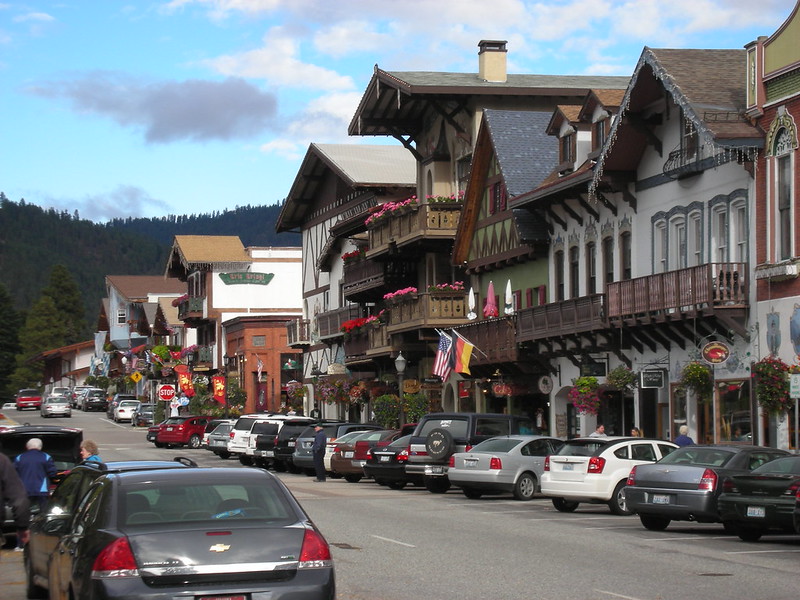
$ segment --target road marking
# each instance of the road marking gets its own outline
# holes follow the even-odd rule
[[[627,600],[642,600],[641,598],[630,596],[619,594],[612,592],[601,590],[594,590],[600,593],[604,594],[618,598],[621,598]]]
[[[724,554],[751,554],[774,553],[800,553],[800,549],[794,550],[782,550],[756,550],[734,551],[728,551]]]
[[[375,535],[370,536],[380,540],[389,542],[404,546],[411,548],[416,548],[416,546],[411,544],[406,543],[396,540]]]

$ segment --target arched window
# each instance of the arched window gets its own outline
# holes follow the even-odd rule
[[[565,299],[564,280],[564,266],[565,268],[564,254],[563,250],[558,250],[554,256],[554,282],[556,293],[556,301],[562,301]]]
[[[578,246],[572,246],[569,250],[570,289],[570,298],[577,298],[580,296],[579,283],[579,273],[580,269],[579,264],[579,250]]]
[[[627,231],[620,234],[620,249],[621,271],[621,280],[628,280],[632,278],[632,240],[630,231]]]
[[[776,136],[773,151],[775,162],[774,189],[777,225],[775,229],[776,239],[776,249],[779,260],[786,260],[792,258],[792,198],[793,194],[791,154],[792,146],[791,136],[787,128],[782,128]]]
[[[587,289],[586,291],[587,295],[597,293],[597,265],[596,246],[595,242],[589,242],[586,246],[585,257],[586,265]]]

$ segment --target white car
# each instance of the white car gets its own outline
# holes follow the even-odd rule
[[[45,398],[40,407],[40,415],[43,417],[49,417],[58,416],[71,417],[71,408],[69,400],[66,396],[58,396],[50,395]]]
[[[326,448],[323,461],[326,472],[330,473],[332,472],[331,463],[331,459],[339,444],[346,443],[367,432],[363,430],[353,431],[342,435],[334,440],[328,440],[326,443]]]
[[[542,494],[551,498],[554,506],[559,512],[573,512],[581,502],[606,503],[614,514],[631,515],[625,500],[625,488],[627,479],[633,467],[642,464],[654,463],[679,447],[672,442],[650,439],[610,437],[591,437],[568,440],[557,453],[547,457],[541,481]]]
[[[127,421],[131,421],[134,412],[140,404],[140,402],[135,400],[122,400],[114,410],[113,420],[116,422]]]

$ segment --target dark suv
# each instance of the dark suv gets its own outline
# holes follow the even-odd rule
[[[263,433],[257,437],[255,454],[256,460],[266,460],[271,462],[273,468],[279,472],[286,472],[299,473],[300,469],[295,466],[292,459],[298,436],[310,427],[307,419],[286,419],[275,435],[270,435]]]
[[[471,447],[484,440],[494,436],[516,434],[535,434],[539,432],[531,418],[525,416],[489,413],[432,413],[421,418],[411,438],[409,458],[405,468],[407,473],[415,477],[423,476],[426,489],[434,493],[444,493],[451,487],[447,474],[449,459],[454,453],[468,451]]]
[[[314,475],[314,468],[312,447],[315,433],[313,424],[298,435],[292,458],[293,466],[298,469],[303,470],[309,475]],[[354,431],[363,431],[374,430],[383,428],[377,425],[341,422],[322,422],[323,427],[326,437],[326,443],[328,446],[337,438],[347,433]],[[329,470],[329,465],[326,465],[326,470]]]

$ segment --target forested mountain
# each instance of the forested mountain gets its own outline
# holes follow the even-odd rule
[[[280,210],[279,206],[257,207],[243,207],[210,215],[173,216],[161,218],[116,220],[106,224],[98,224],[71,214],[28,204],[23,200],[13,203],[0,191],[0,281],[6,288],[15,309],[25,312],[37,301],[53,267],[59,264],[64,265],[72,275],[82,292],[86,319],[90,329],[95,326],[101,300],[105,295],[105,275],[158,275],[164,272],[167,255],[174,235],[238,235],[245,246],[300,246],[299,234],[275,234],[274,225]]]

